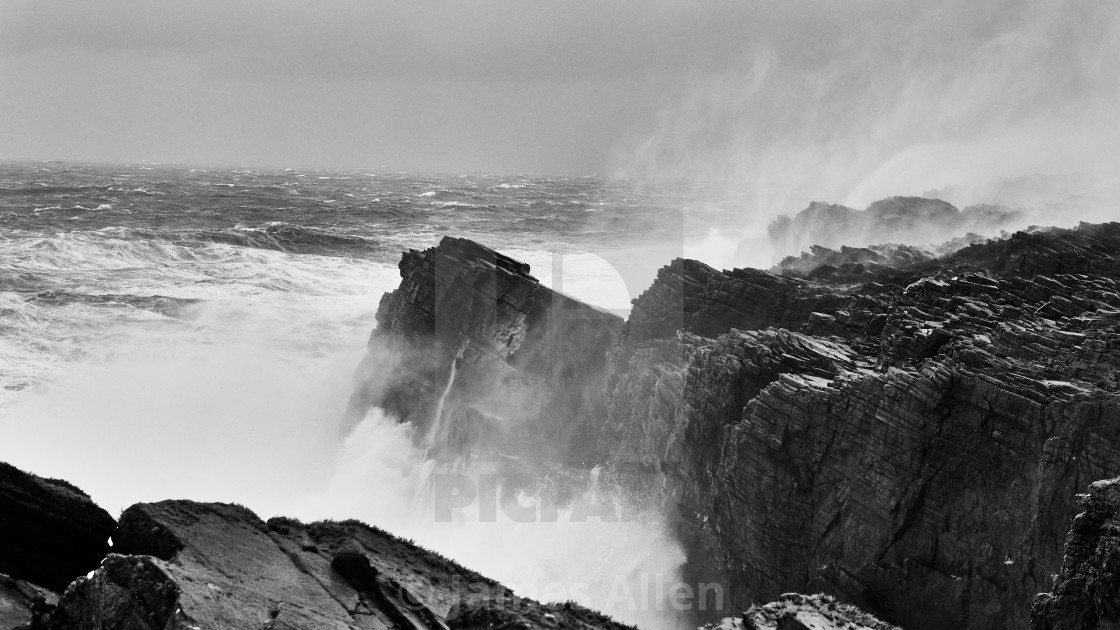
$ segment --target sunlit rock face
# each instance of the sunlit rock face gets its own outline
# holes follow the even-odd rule
[[[557,462],[585,460],[595,445],[595,431],[606,412],[607,353],[617,340],[623,321],[618,317],[543,286],[529,272],[528,266],[469,240],[447,237],[436,248],[408,251],[401,260],[401,287],[383,297],[366,359],[359,368],[350,413],[357,420],[372,406],[380,406],[403,421],[412,421],[430,445],[457,453],[529,455]]]
[[[504,454],[520,456],[554,440],[554,451],[579,452],[652,502],[666,505],[677,535],[689,551],[686,582],[718,582],[726,587],[725,611],[741,610],[789,591],[828,593],[909,629],[1019,627],[1027,623],[1030,602],[1060,568],[1067,522],[1076,510],[1072,496],[1085,481],[1120,474],[1120,398],[1116,390],[1120,360],[1120,223],[960,241],[941,255],[899,247],[800,258],[795,271],[717,270],[692,260],[673,260],[639,298],[625,327],[591,309],[544,292],[518,262],[458,239],[404,257],[401,288],[386,297],[359,381],[358,405],[380,404],[425,428],[433,444],[486,449],[488,430]],[[521,411],[505,417],[487,396],[495,392],[530,392],[502,410]],[[588,314],[558,327],[546,303],[561,299],[569,312]],[[388,347],[404,357],[379,364]],[[535,397],[549,404],[528,408],[523,401]],[[567,352],[550,351],[558,337]],[[567,430],[579,426],[580,443]],[[494,418],[518,419],[501,426]]]

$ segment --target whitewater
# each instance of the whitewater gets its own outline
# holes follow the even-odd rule
[[[664,602],[685,557],[657,520],[617,522],[571,518],[572,506],[557,506],[552,522],[517,523],[498,509],[495,522],[468,508],[446,523],[435,517],[432,496],[433,465],[411,429],[375,410],[356,427],[343,426],[343,414],[380,298],[400,282],[396,264],[404,250],[432,246],[445,234],[470,237],[529,263],[541,282],[623,315],[663,262],[684,254],[731,258],[748,232],[711,231],[733,199],[694,190],[596,179],[497,175],[432,175],[359,171],[241,170],[169,166],[6,162],[0,173],[0,460],[48,477],[78,480],[94,500],[114,514],[135,502],[178,498],[241,503],[265,518],[281,514],[306,520],[357,518],[407,537],[515,588],[522,595],[548,600],[576,600],[650,629],[674,627],[680,619]],[[606,492],[591,482],[583,492]]]

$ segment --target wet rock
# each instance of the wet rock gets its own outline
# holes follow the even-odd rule
[[[962,239],[932,253],[894,246],[820,250],[782,273],[746,269],[721,271],[693,260],[672,260],[638,299],[621,333],[569,345],[573,353],[588,352],[594,379],[564,381],[563,388],[582,388],[583,407],[566,403],[549,384],[540,391],[565,414],[524,413],[524,439],[577,425],[598,444],[584,460],[618,476],[653,503],[667,506],[670,525],[688,552],[684,581],[724,585],[726,613],[791,592],[823,592],[909,629],[1024,627],[1033,594],[1047,589],[1061,564],[1066,524],[1077,509],[1071,498],[1083,481],[1120,475],[1120,334],[1120,223],[1020,232],[997,239]],[[446,398],[460,427],[486,425],[470,415],[486,408],[483,391],[503,382],[520,383],[535,368],[515,360],[530,338],[534,286],[522,264],[451,238],[438,248],[405,255],[402,286],[383,300],[376,344],[412,343],[421,350],[385,394],[359,399],[384,405],[425,425],[425,406],[450,382]],[[948,204],[894,198],[874,207],[909,227],[915,212],[932,221],[960,217]],[[432,316],[436,295],[446,295],[457,307]],[[513,441],[499,441],[510,455],[535,454]],[[537,352],[541,365],[571,364],[573,354],[550,359]],[[461,382],[448,379],[451,364],[473,376]],[[367,369],[359,380],[373,389],[380,381]],[[372,346],[367,368],[386,354]],[[556,323],[541,320],[540,337]],[[845,221],[863,220],[837,209]]]
[[[626,342],[616,350],[608,419],[600,434],[602,458],[616,466],[638,461],[646,472],[645,487],[660,489],[679,511],[678,535],[690,550],[685,580],[726,584],[730,609],[792,591],[824,591],[910,629],[1023,627],[1034,592],[1045,590],[1061,563],[1061,546],[1078,484],[1120,472],[1120,399],[1117,395],[1120,223],[1015,235],[1002,241],[973,244],[943,258],[919,263],[886,281],[858,285],[794,278],[759,278],[739,294],[723,290],[738,274],[679,261],[669,265],[635,306],[635,316],[679,312],[680,331],[628,324]],[[712,318],[712,304],[734,305]]]
[[[251,628],[274,629],[369,628],[403,630],[445,630],[468,606],[515,597],[509,589],[432,552],[380,530],[355,521],[304,523],[282,517],[263,522],[248,510],[237,505],[166,501],[132,506],[122,514],[119,544],[90,578],[78,578],[61,597],[56,607],[36,622],[36,629],[59,630],[201,628]],[[518,605],[538,616],[539,603],[521,598]]]
[[[529,273],[529,266],[465,239],[446,237],[434,249],[406,252],[400,264],[402,279],[400,287],[382,299],[366,359],[359,368],[349,416],[356,422],[374,405],[401,419],[413,422],[430,442],[460,453],[509,450],[506,444],[536,443],[535,458],[546,461],[585,456],[594,448],[597,423],[587,421],[604,416],[607,355],[622,327],[622,319],[543,286]]]

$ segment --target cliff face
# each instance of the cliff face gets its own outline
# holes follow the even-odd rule
[[[1120,399],[1116,389],[1120,359],[1120,223],[1014,236],[1007,240],[973,245],[937,261],[917,261],[860,286],[841,275],[810,281],[752,272],[718,272],[694,262],[674,261],[635,303],[617,358],[600,452],[608,461],[648,463],[643,469],[665,478],[647,486],[668,488],[679,499],[682,538],[690,543],[690,576],[730,584],[731,600],[741,606],[791,590],[823,591],[867,607],[908,629],[1022,627],[1033,595],[1046,587],[1061,562],[1060,551],[1075,489],[1089,480],[1120,473]],[[675,322],[685,334],[669,334],[672,324],[657,326],[648,322]]]
[[[1120,474],[1120,398],[1116,376],[1120,360],[1120,223],[1013,234],[1004,239],[957,242],[939,257],[907,247],[818,250],[780,273],[751,270],[719,271],[693,260],[676,260],[661,270],[614,341],[615,321],[596,318],[579,330],[604,330],[593,342],[582,332],[558,354],[532,350],[552,321],[539,319],[538,287],[517,263],[452,238],[428,252],[410,252],[402,263],[402,287],[382,301],[375,344],[411,343],[423,358],[379,395],[362,397],[363,404],[384,404],[406,418],[431,402],[461,350],[460,371],[444,404],[444,418],[466,423],[496,381],[536,387],[564,413],[530,412],[525,432],[545,436],[559,427],[581,426],[598,441],[593,460],[672,509],[678,534],[690,553],[686,580],[725,584],[730,612],[790,591],[824,592],[875,611],[887,620],[911,629],[1020,627],[1026,624],[1031,600],[1057,570],[1074,491],[1090,480]],[[526,375],[555,374],[582,360],[594,378],[528,381]],[[494,289],[472,290],[475,277],[494,278]],[[906,200],[887,200],[875,212],[886,213]],[[571,387],[586,387],[573,404]],[[361,382],[379,382],[368,369]]]
[[[1065,553],[1060,573],[1056,577],[1053,592],[1040,594],[1035,600],[1031,613],[1032,629],[1037,630],[1091,630],[1113,628],[1120,625],[1120,478],[1094,482],[1089,487],[1089,492],[1078,497],[1084,512],[1077,516],[1066,540]]]
[[[604,415],[607,353],[617,339],[622,319],[542,286],[525,265],[468,240],[447,237],[434,249],[406,252],[400,264],[402,282],[398,289],[382,298],[365,362],[359,367],[349,415],[357,421],[371,405],[381,407],[403,420],[411,420],[433,445],[460,453],[517,452],[560,461],[587,457],[593,447],[596,424],[586,421]]]

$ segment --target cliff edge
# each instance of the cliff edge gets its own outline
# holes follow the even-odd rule
[[[995,239],[968,238],[936,255],[903,246],[819,251],[776,273],[751,269],[718,270],[697,261],[677,259],[662,269],[651,287],[637,298],[626,325],[599,315],[581,321],[578,335],[543,318],[533,295],[546,295],[521,264],[479,246],[448,238],[435,249],[405,254],[401,288],[383,299],[375,342],[384,345],[421,343],[418,362],[374,395],[359,394],[362,404],[382,404],[405,419],[439,404],[455,426],[482,427],[477,415],[497,414],[484,397],[488,387],[509,382],[540,390],[550,412],[522,411],[524,439],[503,441],[503,453],[519,456],[526,445],[578,426],[581,443],[564,434],[559,447],[606,471],[628,471],[626,483],[667,507],[689,558],[685,580],[726,585],[729,615],[787,592],[824,592],[910,629],[1024,627],[1034,594],[1047,589],[1061,564],[1066,525],[1077,509],[1071,497],[1087,481],[1120,475],[1120,390],[1117,380],[1120,363],[1120,223],[1018,232]],[[365,393],[381,386],[368,356],[359,380]],[[566,339],[565,352],[539,352],[531,339]],[[905,200],[886,200],[879,211],[906,206]],[[573,312],[593,313],[563,300]]]

